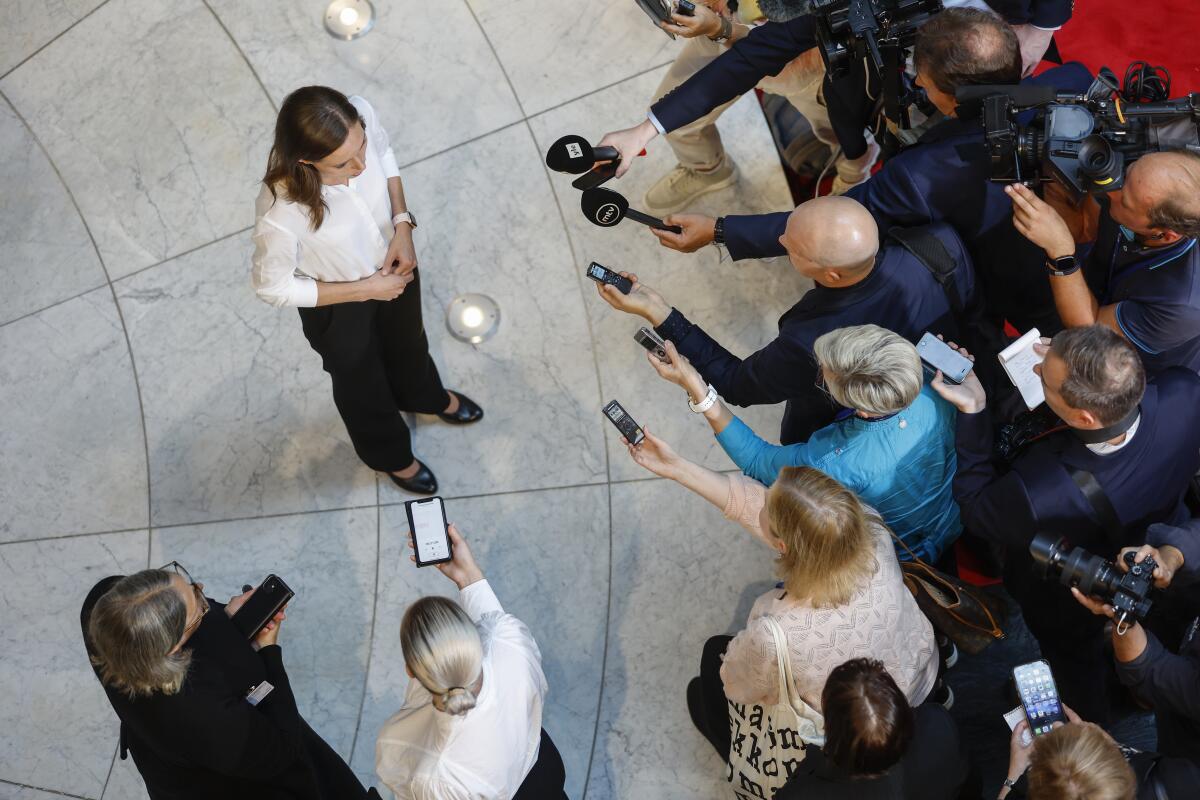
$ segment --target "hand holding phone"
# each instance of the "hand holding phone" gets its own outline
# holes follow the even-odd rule
[[[1035,737],[1049,733],[1056,723],[1067,723],[1067,716],[1063,709],[1049,665],[1044,659],[1014,667],[1014,678],[1031,734]]]
[[[933,334],[926,332],[916,345],[918,353],[924,363],[930,366],[934,370],[940,370],[945,381],[956,385],[961,384],[973,368],[973,362],[959,353]]]
[[[263,581],[238,608],[230,619],[247,640],[254,640],[295,595],[288,585],[276,575],[270,574]]]
[[[452,561],[453,550],[445,517],[443,502],[439,495],[426,499],[405,502],[405,510],[409,521],[411,541],[415,552],[414,560],[418,567],[440,564]]]

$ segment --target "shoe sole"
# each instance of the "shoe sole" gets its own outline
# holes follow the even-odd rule
[[[662,217],[683,210],[698,198],[706,194],[730,187],[738,180],[739,174],[735,166],[728,177],[716,183],[710,185],[694,193],[671,207],[657,207],[652,204],[647,197],[643,195],[643,205],[648,213],[654,216]]]

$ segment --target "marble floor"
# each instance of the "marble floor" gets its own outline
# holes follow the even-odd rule
[[[734,351],[746,354],[771,338],[777,317],[805,288],[785,262],[721,263],[711,247],[689,257],[665,250],[639,225],[600,230],[585,223],[567,177],[546,172],[541,153],[559,135],[576,132],[592,137],[637,121],[677,49],[629,0],[377,0],[378,26],[359,42],[337,42],[322,31],[322,0],[5,0],[0,15],[0,451],[0,799],[145,798],[132,762],[116,760],[117,725],[83,653],[76,615],[85,592],[101,577],[179,559],[219,598],[276,571],[299,592],[283,634],[286,662],[304,714],[369,784],[377,729],[401,701],[406,683],[398,646],[399,615],[412,599],[451,588],[436,571],[418,571],[404,559],[404,496],[357,461],[333,405],[328,382],[293,313],[261,304],[248,285],[253,204],[279,102],[294,87],[321,82],[370,99],[389,129],[418,228],[426,320],[434,355],[448,381],[486,406],[486,421],[464,430],[417,418],[414,445],[440,476],[449,515],[470,538],[502,601],[530,625],[541,645],[551,689],[545,723],[565,756],[572,799],[726,797],[719,761],[688,722],[682,696],[707,636],[734,628],[771,575],[770,559],[704,503],[634,466],[598,410],[613,396],[687,455],[724,470],[730,465],[678,392],[654,376],[631,337],[639,323],[604,306],[581,271],[590,259],[636,271]],[[725,142],[744,173],[738,186],[704,198],[700,208],[741,213],[788,207],[789,197],[758,106],[746,97],[722,121]],[[442,321],[449,298],[466,291],[489,293],[503,308],[499,335],[478,347],[452,340]],[[661,140],[617,187],[633,201],[674,162]],[[760,431],[777,432],[780,409],[759,407],[746,416]]]

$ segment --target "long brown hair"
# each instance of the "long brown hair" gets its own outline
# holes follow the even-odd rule
[[[781,470],[767,497],[767,512],[773,535],[786,543],[786,549],[779,559],[779,571],[789,594],[819,609],[846,604],[856,591],[866,586],[878,567],[874,554],[873,525],[883,523],[851,491],[825,473],[810,467],[787,467]]]
[[[292,92],[285,98],[278,115],[273,143],[263,181],[274,197],[278,199],[280,189],[287,200],[301,204],[308,208],[312,229],[317,230],[321,225],[327,208],[321,196],[322,181],[315,166],[299,160],[318,161],[338,149],[345,141],[353,124],[363,124],[359,113],[344,94],[326,86],[306,86]]]

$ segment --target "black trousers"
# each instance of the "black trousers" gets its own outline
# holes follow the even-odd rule
[[[718,635],[707,640],[703,649],[700,667],[700,693],[698,707],[694,709],[694,721],[701,733],[712,745],[724,762],[728,761],[731,742],[729,709],[720,674],[722,658],[733,637],[726,635]]]
[[[542,728],[538,758],[512,800],[566,800],[567,796],[564,789],[565,783],[565,768],[560,754],[547,732]]]
[[[430,354],[421,314],[419,270],[414,272],[414,278],[402,295],[390,301],[368,301],[298,309],[306,339],[323,360],[323,369],[331,375],[334,400],[356,451],[366,465],[378,471],[389,472],[405,469],[413,462],[410,433],[400,412],[437,413],[444,410],[450,401]]]

